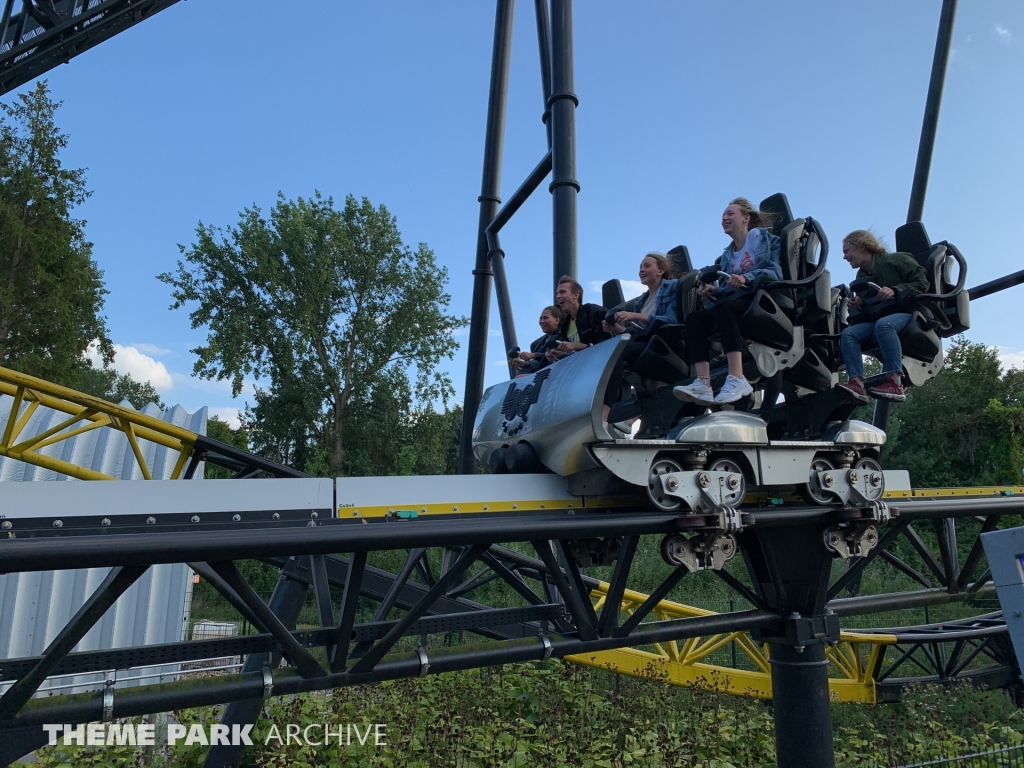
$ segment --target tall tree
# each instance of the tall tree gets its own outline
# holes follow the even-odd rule
[[[452,356],[457,346],[452,333],[468,321],[448,314],[447,270],[436,265],[433,252],[422,242],[415,251],[404,245],[394,217],[383,207],[348,196],[341,211],[317,192],[312,198],[289,201],[281,195],[267,219],[255,205],[241,212],[237,226],[221,229],[200,223],[192,247],[179,246],[184,257],[175,271],[158,277],[173,287],[173,309],[196,304],[190,315],[192,328],[208,327],[207,345],[192,350],[199,356],[193,373],[204,378],[230,379],[236,397],[246,376],[269,379],[269,388],[258,392],[252,417],[246,423],[252,443],[271,455],[301,467],[320,455],[328,472],[342,474],[348,449],[347,424],[353,406],[371,399],[375,390],[409,387],[416,403],[448,398],[453,390],[449,377],[437,369],[441,360]]]
[[[83,354],[91,341],[98,341],[101,357],[108,362],[114,357],[102,312],[106,291],[103,286],[102,274],[92,256],[92,244],[85,240],[84,221],[73,218],[72,211],[90,195],[85,186],[84,169],[65,169],[59,156],[69,138],[58,130],[54,118],[60,103],[51,100],[45,82],[38,83],[34,89],[20,95],[12,104],[0,104],[0,301],[0,365],[72,386],[83,368],[89,365]]]

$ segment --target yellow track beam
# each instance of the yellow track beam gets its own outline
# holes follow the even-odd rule
[[[151,472],[145,460],[139,441],[143,440],[178,451],[179,455],[172,473],[172,479],[180,478],[188,459],[194,454],[197,435],[191,431],[135,411],[38,378],[0,367],[0,396],[7,395],[13,399],[0,442],[0,455],[38,466],[82,480],[117,480],[114,476],[74,464],[41,451],[62,441],[95,429],[107,427],[124,433],[145,479],[151,479]],[[18,441],[30,419],[40,405],[67,414],[67,419],[39,434]]]

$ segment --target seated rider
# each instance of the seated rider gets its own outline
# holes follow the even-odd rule
[[[621,310],[614,315],[614,324],[604,323],[605,331],[616,335],[646,330],[656,321],[671,324],[677,324],[677,279],[668,279],[672,267],[667,257],[659,253],[648,253],[641,261],[638,274],[641,282],[648,290],[633,302],[631,311]],[[645,337],[638,340],[631,340],[626,346],[611,375],[604,399],[604,417],[606,422],[610,406],[619,399],[622,376],[626,366],[635,361],[647,346],[649,339]]]
[[[607,309],[597,304],[582,304],[583,292],[582,286],[571,276],[562,276],[559,280],[555,296],[556,302],[564,313],[559,329],[562,339],[557,348],[548,351],[547,358],[551,362],[605,340],[611,335],[602,328]]]
[[[674,393],[681,400],[706,404],[733,403],[754,391],[743,373],[742,354],[744,344],[739,327],[739,318],[749,307],[757,289],[770,282],[782,278],[779,238],[768,230],[774,215],[756,210],[746,198],[736,198],[726,208],[722,217],[722,229],[732,239],[719,258],[718,271],[725,274],[716,281],[704,284],[698,289],[706,308],[688,314],[686,325],[686,337],[688,356],[697,376],[690,385],[675,387]],[[728,363],[728,377],[716,398],[712,389],[710,378],[710,337],[717,328]]]
[[[869,401],[869,396],[904,402],[902,350],[898,334],[910,323],[914,309],[913,297],[928,290],[929,284],[926,271],[911,255],[904,253],[888,253],[876,237],[868,230],[854,230],[843,239],[843,257],[853,268],[858,269],[857,278],[866,278],[880,287],[877,291],[872,288],[867,291],[868,298],[878,298],[882,300],[878,308],[865,312],[863,296],[849,298],[847,306],[852,310],[848,326],[840,335],[841,348],[849,381],[837,385],[855,400],[865,403]],[[883,373],[888,374],[881,384],[866,390],[863,367],[862,344],[873,339],[877,343],[883,362]]]
[[[550,340],[560,341],[559,326],[564,314],[557,304],[543,308],[538,322],[543,335],[531,343],[530,351],[522,351],[515,357],[510,360],[510,365],[523,373],[533,373],[550,364],[546,357],[547,347]]]

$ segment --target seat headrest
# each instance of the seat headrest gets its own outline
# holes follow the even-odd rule
[[[617,278],[606,282],[602,286],[602,306],[609,308],[616,307],[622,304],[625,300],[621,284]]]
[[[779,235],[783,229],[793,221],[793,215],[786,196],[784,193],[776,193],[761,201],[759,205],[759,210],[770,213],[776,214],[776,220],[771,229],[773,234]]]
[[[918,221],[912,221],[897,228],[895,232],[895,243],[897,251],[910,254],[916,257],[930,250],[932,243],[922,222]]]
[[[667,252],[667,256],[673,268],[673,277],[680,277],[693,270],[688,248],[684,245],[678,245]]]

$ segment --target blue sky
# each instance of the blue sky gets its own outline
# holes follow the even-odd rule
[[[227,384],[192,379],[193,349],[206,335],[190,329],[186,311],[168,311],[169,288],[154,278],[178,260],[177,243],[191,244],[197,222],[228,226],[245,205],[272,206],[276,195],[364,195],[394,212],[407,243],[427,242],[450,272],[454,312],[469,314],[494,6],[486,0],[275,3],[268,0],[189,0],[161,13],[48,74],[61,128],[72,138],[64,161],[87,169],[92,198],[80,209],[109,289],[106,312],[121,368],[151,378],[167,402],[231,415],[245,399],[232,400]],[[725,204],[739,194],[756,201],[776,191],[786,192],[797,215],[814,215],[831,236],[833,284],[852,279],[838,249],[844,233],[868,226],[889,240],[906,213],[941,0],[865,0],[857,3],[576,0],[575,22],[579,200],[580,279],[586,287],[614,277],[633,279],[643,253],[686,243],[697,264],[709,263],[726,244],[718,221]],[[1023,268],[1017,230],[1024,207],[1024,4],[1016,0],[960,3],[924,219],[933,239],[956,242],[970,262],[969,286]],[[506,199],[546,151],[532,2],[517,3],[502,191]],[[502,232],[521,341],[534,338],[539,310],[550,301],[551,201],[545,190],[535,195]],[[1020,287],[973,304],[971,339],[999,346],[1007,363],[1024,364]],[[488,354],[488,384],[504,378],[500,337],[493,336]],[[461,400],[465,360],[464,349],[449,365]]]

